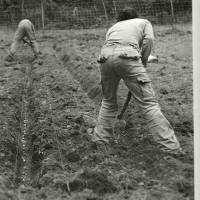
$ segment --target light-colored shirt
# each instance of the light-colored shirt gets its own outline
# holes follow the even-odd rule
[[[118,22],[115,24],[107,31],[106,38],[105,42],[101,50],[101,54],[100,57],[105,57],[105,58],[114,53],[127,58],[142,58],[144,62],[145,63],[151,51],[152,45],[152,44],[145,45],[146,42],[150,42],[147,40],[152,40],[153,42],[154,37],[153,28],[151,24],[148,20],[139,18],[135,18],[135,19],[126,20]]]
[[[26,26],[29,27],[27,26],[32,27],[33,27],[33,25],[31,21],[27,19],[24,19],[20,21],[18,25],[18,27]]]
[[[137,45],[138,48],[140,48],[142,43],[144,39],[154,39],[153,29],[151,24],[148,20],[144,19],[136,18],[135,19],[125,20],[126,21],[121,21],[112,26],[108,31],[106,35],[106,39],[105,44],[109,44],[118,43],[122,45],[127,45],[125,44],[133,45]]]
[[[35,36],[35,31],[34,26],[31,21],[27,19],[24,19],[20,21],[18,25],[18,27],[15,34],[14,39],[16,41],[20,41],[25,37],[26,37],[30,40],[34,40],[36,39]]]

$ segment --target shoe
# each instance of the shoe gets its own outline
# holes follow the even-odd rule
[[[166,152],[163,152],[169,156],[171,156],[178,159],[185,158],[187,154],[186,153],[183,149],[180,148],[180,149],[174,151],[168,152],[164,151]]]
[[[92,143],[90,147],[91,147],[92,151],[93,150],[99,151],[103,153],[108,153],[110,149],[108,145],[109,143],[103,140],[96,140],[98,139],[94,137],[94,128],[90,128],[88,129],[87,130],[87,134],[88,132],[89,139]]]

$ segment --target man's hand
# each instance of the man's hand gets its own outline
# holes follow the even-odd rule
[[[150,54],[148,58],[148,63],[158,63],[158,57],[157,56],[153,56]]]
[[[24,43],[25,44],[29,45],[31,48],[32,46],[33,45],[31,41],[27,41],[27,40],[23,38],[22,40]]]

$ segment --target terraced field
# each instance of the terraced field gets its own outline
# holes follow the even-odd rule
[[[86,130],[94,126],[101,99],[100,76],[96,60],[103,42],[106,30],[46,31],[38,34],[38,41],[43,55],[35,61],[29,47],[24,47],[19,50],[13,63],[7,63],[3,60],[7,53],[13,33],[1,31],[0,40],[0,127],[0,199],[5,200],[9,199],[58,200],[64,199],[81,200],[121,200],[125,199],[136,200],[193,200],[193,124],[192,101],[192,59],[191,28],[171,31],[165,27],[155,27],[156,40],[153,54],[159,56],[159,64],[149,64],[148,71],[162,109],[166,116],[172,124],[183,148],[188,152],[188,156],[180,160],[175,158],[163,155],[155,145],[143,121],[136,104],[132,101],[124,117],[127,122],[125,130],[117,126],[113,136],[115,143],[111,144],[111,149],[107,155],[92,148],[90,139]],[[122,82],[118,92],[120,108],[125,100],[127,90]]]

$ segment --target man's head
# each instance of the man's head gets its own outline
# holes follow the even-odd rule
[[[121,21],[127,20],[131,19],[138,18],[138,15],[135,9],[131,8],[127,8],[123,9],[123,10],[119,12],[117,20],[118,22]]]

